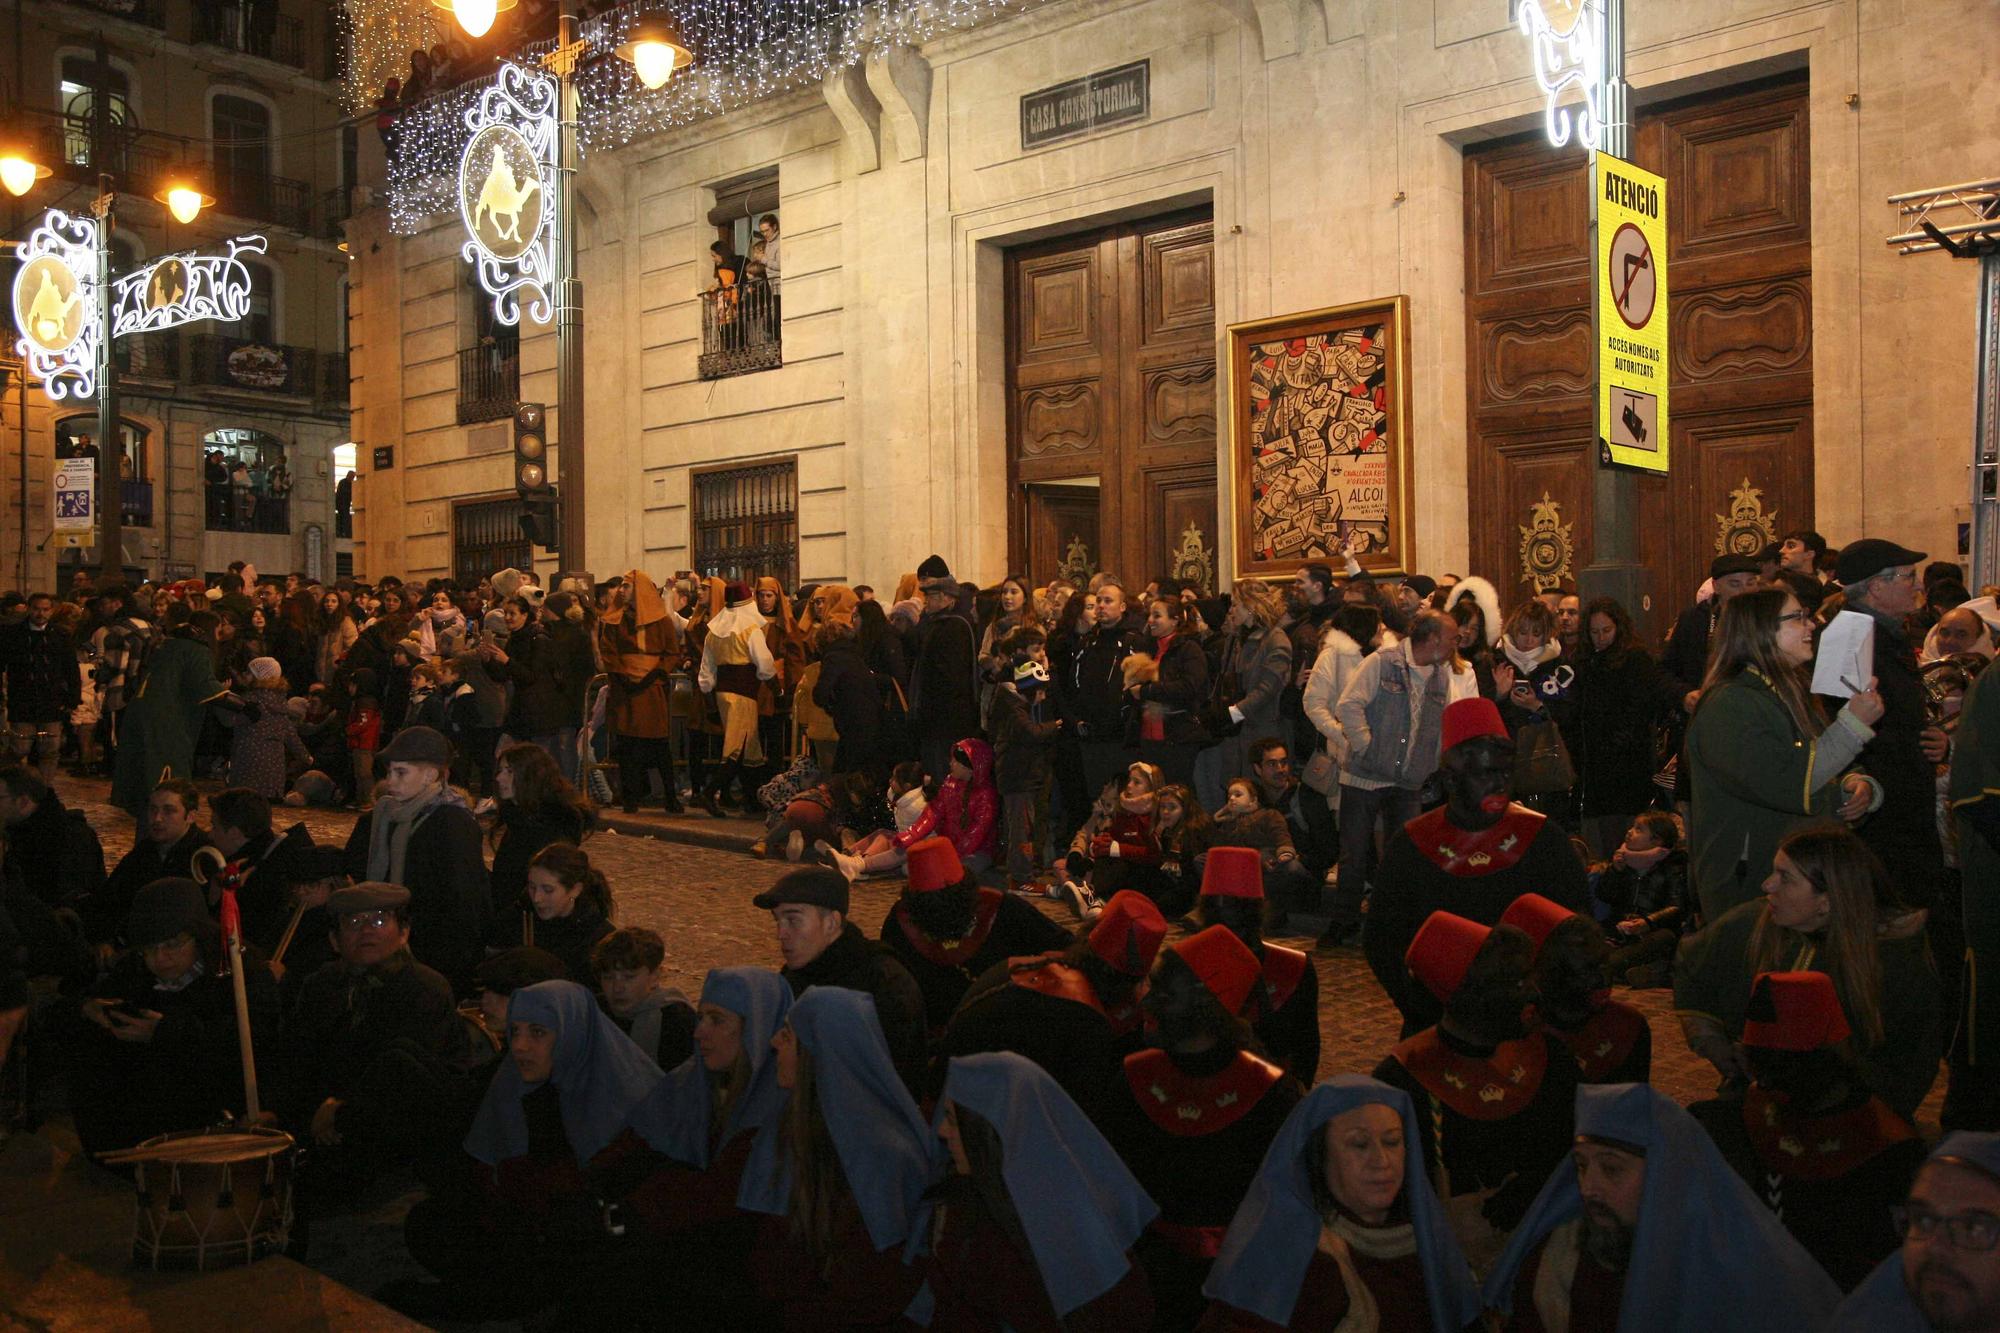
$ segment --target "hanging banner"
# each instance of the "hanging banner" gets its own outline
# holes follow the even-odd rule
[[[254,280],[241,255],[267,253],[267,240],[259,234],[230,238],[227,254],[184,254],[168,256],[113,282],[113,336],[168,329],[199,320],[239,321],[249,312]]]
[[[18,251],[21,264],[13,289],[14,319],[20,337],[15,348],[51,400],[91,397],[95,391],[99,342],[103,336],[95,286],[99,225],[95,218],[49,210]]]
[[[52,491],[53,527],[57,534],[95,532],[96,516],[94,504],[96,480],[96,460],[89,458],[59,459],[55,464]]]
[[[1597,342],[1597,420],[1602,462],[1663,474],[1669,469],[1667,203],[1664,179],[1600,152],[1592,154],[1593,231],[1597,286],[1593,311]]]
[[[538,69],[504,62],[494,79],[464,115],[470,136],[459,165],[458,189],[461,217],[468,237],[461,249],[465,261],[475,264],[480,285],[493,298],[496,317],[507,326],[520,323],[523,295],[529,298],[527,314],[539,323],[552,322],[558,181],[555,166],[559,98],[557,80]]]

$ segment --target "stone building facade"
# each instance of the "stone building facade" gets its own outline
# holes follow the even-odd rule
[[[1087,563],[1163,573],[1198,547],[1217,582],[1231,577],[1240,462],[1231,452],[1229,325],[1397,295],[1408,297],[1412,563],[1429,572],[1478,570],[1524,593],[1518,550],[1548,503],[1580,569],[1591,552],[1592,474],[1584,364],[1589,342],[1581,152],[1541,142],[1543,103],[1507,0],[1051,0],[916,47],[885,52],[804,90],[588,157],[579,178],[590,464],[586,566],[596,570],[791,568],[799,579],[889,584],[933,550],[982,583],[1018,565],[1040,578],[1063,561],[1071,528],[1097,528]],[[1684,602],[1718,540],[1747,525],[1893,536],[1945,557],[1966,514],[1976,277],[1973,265],[1889,250],[1891,192],[1994,175],[2000,167],[2000,84],[1985,72],[2000,16],[1986,0],[1697,0],[1671,5],[1627,4],[1636,158],[1669,179],[1675,267],[1675,475],[1641,487],[1653,619]],[[420,577],[511,562],[504,524],[474,533],[471,508],[505,515],[512,491],[507,421],[463,422],[468,362],[489,393],[493,361],[454,213],[397,236],[380,207],[357,217],[352,313],[359,567]],[[718,350],[709,245],[746,240],[766,210],[781,219],[777,365],[704,379]],[[1144,60],[1150,79],[1145,118],[1024,148],[1023,96]],[[533,325],[521,333],[500,395],[554,403],[554,337]],[[393,468],[367,466],[377,445],[394,445]]]

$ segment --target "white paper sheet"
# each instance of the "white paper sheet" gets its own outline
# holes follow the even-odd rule
[[[1850,697],[1866,685],[1873,675],[1873,657],[1874,619],[1869,615],[1842,610],[1821,633],[1811,687],[1814,694],[1844,698]]]

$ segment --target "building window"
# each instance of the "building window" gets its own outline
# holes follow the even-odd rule
[[[458,503],[453,510],[453,577],[468,588],[486,575],[503,568],[533,569],[533,550],[519,523],[524,511],[520,498],[512,496]]]
[[[692,476],[692,544],[694,569],[701,575],[748,581],[767,574],[777,578],[788,588],[796,587],[798,575],[798,503],[796,459],[779,462],[698,470]]]
[[[273,269],[266,263],[244,259],[243,264],[251,279],[247,312],[233,327],[234,336],[250,343],[271,345],[277,342],[274,298],[275,278]]]
[[[71,164],[88,165],[91,161],[91,139],[97,99],[102,92],[112,141],[106,148],[116,160],[126,132],[135,127],[130,105],[131,85],[128,72],[107,63],[100,88],[99,70],[93,57],[85,55],[65,55],[61,58],[58,85],[58,102],[64,118],[64,159]],[[114,161],[103,164],[107,170],[123,170],[123,162]]]
[[[499,322],[491,299],[478,286],[473,272],[467,269],[465,285],[473,311],[472,344],[459,350],[459,389],[456,419],[460,425],[511,417],[519,398],[520,354],[520,328]]]
[[[714,379],[782,366],[781,316],[782,242],[777,171],[771,169],[714,186],[716,203],[708,215],[715,238],[709,250],[710,278],[702,295],[703,344],[698,369],[700,379]]]
[[[153,525],[153,488],[148,476],[147,462],[149,430],[131,419],[121,418],[119,426],[123,457],[120,485],[123,522],[129,526],[147,528]],[[58,420],[55,427],[55,455],[57,459],[99,458],[97,419],[94,414],[79,414]]]
[[[216,94],[211,105],[211,130],[216,194],[225,211],[248,217],[271,217],[271,162],[272,112],[265,104],[237,94]]]
[[[204,438],[205,526],[206,530],[289,534],[289,497],[293,482],[284,441],[255,429],[225,428],[209,432]]]

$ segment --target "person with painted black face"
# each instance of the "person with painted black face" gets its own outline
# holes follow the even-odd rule
[[[1494,703],[1481,697],[1456,701],[1445,710],[1439,771],[1447,803],[1410,821],[1393,835],[1382,861],[1362,942],[1372,970],[1404,1017],[1405,1036],[1436,1023],[1441,1011],[1430,992],[1412,982],[1403,960],[1420,927],[1433,912],[1448,911],[1487,926],[1499,922],[1507,907],[1524,893],[1537,892],[1576,912],[1588,908],[1588,874],[1560,826],[1510,799],[1515,749]]]
[[[1529,1031],[1534,945],[1516,926],[1488,927],[1445,911],[1431,913],[1405,955],[1410,973],[1442,1009],[1438,1022],[1402,1040],[1373,1072],[1373,1077],[1432,1107],[1432,1114],[1419,1118],[1419,1146],[1432,1178],[1442,1181],[1455,1232],[1475,1265],[1482,1266],[1497,1251],[1499,1239],[1519,1221],[1547,1174],[1561,1159],[1573,1135],[1573,1106],[1580,1075],[1567,1047],[1545,1031]]]

